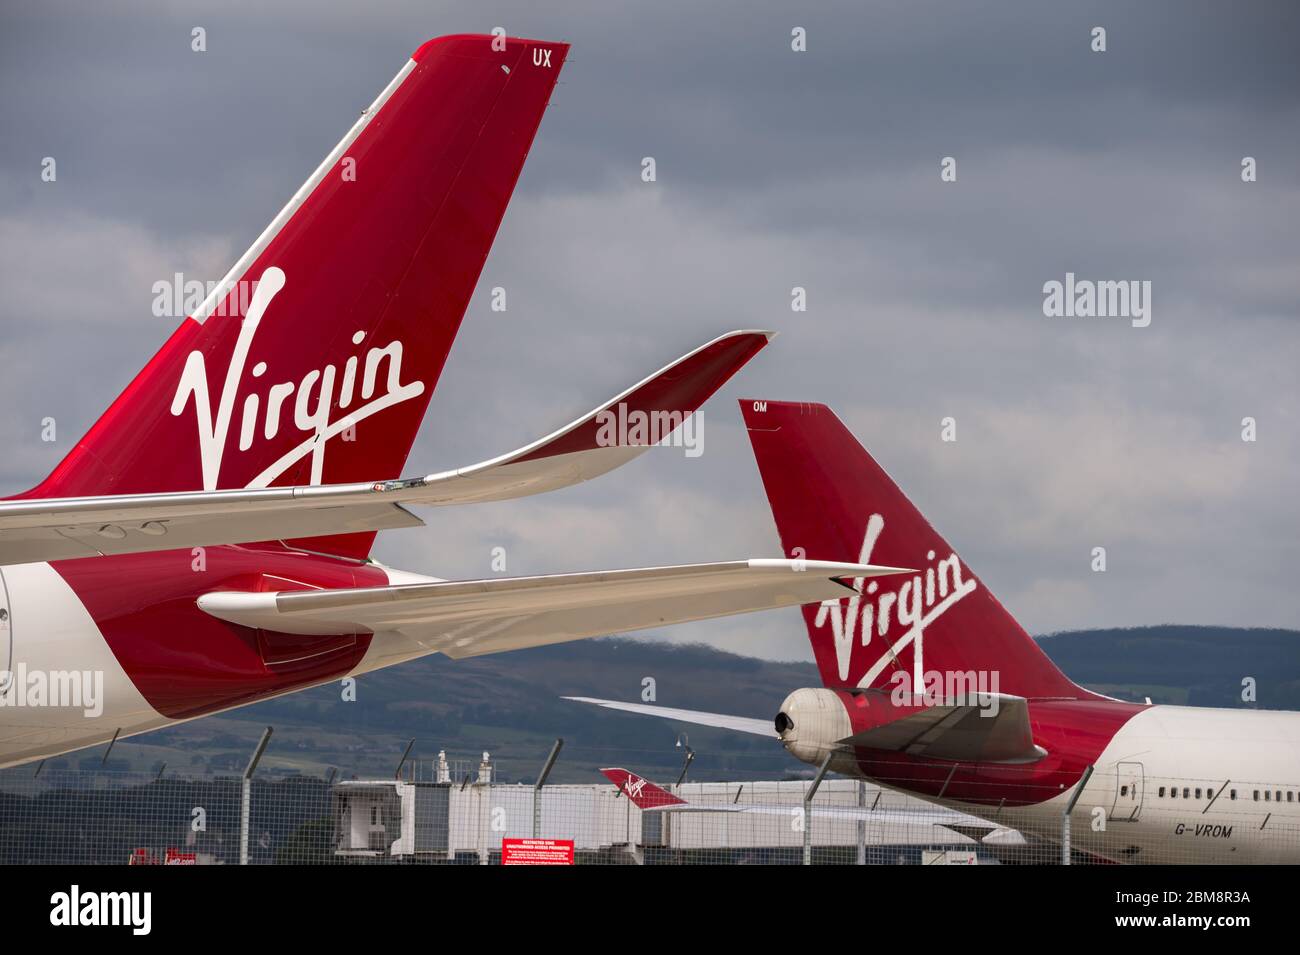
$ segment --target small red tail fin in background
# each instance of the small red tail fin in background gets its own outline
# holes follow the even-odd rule
[[[429,41],[419,50],[211,295],[184,322],[45,482],[25,497],[81,496],[364,481],[397,478],[402,469],[567,54],[568,44],[482,36],[452,36]],[[365,556],[373,534],[335,540],[334,552]]]
[[[606,777],[640,809],[656,809],[669,806],[686,805],[686,801],[679,798],[657,785],[622,768],[606,768],[599,771]]]
[[[828,407],[820,404],[742,400],[741,409],[786,557],[854,561],[917,569],[913,575],[852,582],[860,595],[802,607],[820,676],[827,687],[896,688],[920,693],[927,681],[941,678],[940,695],[951,696],[951,685],[977,681],[968,692],[996,692],[1031,697],[1097,698],[1062,675],[1027,633],[967,567]]]

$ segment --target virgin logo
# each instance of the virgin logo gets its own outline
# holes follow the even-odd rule
[[[646,782],[644,779],[628,773],[628,778],[625,784],[625,788],[629,798],[635,800],[640,797],[644,788]]]
[[[928,551],[924,576],[918,573],[902,583],[898,590],[882,590],[876,580],[853,579],[856,596],[821,602],[813,624],[819,628],[829,626],[834,643],[840,680],[848,681],[854,643],[867,647],[874,636],[886,639],[896,624],[908,629],[882,652],[857,683],[858,688],[869,688],[884,669],[909,645],[914,643],[913,664],[914,692],[924,693],[923,638],[924,630],[958,601],[976,589],[976,580],[963,578],[960,559],[953,553],[936,562],[936,552]],[[859,562],[868,565],[885,525],[882,515],[872,514],[867,522]]]
[[[309,371],[299,380],[272,384],[264,395],[254,391],[245,396],[240,423],[238,449],[246,453],[259,441],[275,440],[283,423],[307,436],[265,468],[245,486],[249,488],[266,487],[304,457],[311,456],[311,484],[321,484],[327,442],[373,414],[422,394],[426,386],[420,380],[401,384],[402,342],[394,341],[382,347],[370,347],[362,363],[358,354],[346,358],[338,385],[337,406],[348,413],[331,422],[339,372],[333,364]],[[255,335],[270,303],[286,284],[283,270],[272,266],[261,275],[243,320],[214,414],[208,388],[208,372],[203,354],[197,350],[188,355],[170,409],[172,416],[181,416],[193,396],[204,490],[217,489],[238,391],[245,380],[245,367]],[[266,361],[259,361],[251,369],[251,379],[261,379],[269,371]],[[384,389],[376,396],[378,372],[386,361]],[[366,334],[358,330],[351,341],[359,346]]]

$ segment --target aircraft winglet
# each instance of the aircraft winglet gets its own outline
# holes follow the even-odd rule
[[[508,500],[575,485],[613,470],[669,437],[772,338],[773,332],[737,329],[705,343],[557,431],[512,452],[473,465],[414,478],[357,483],[61,498],[30,496],[0,502],[0,565],[271,540],[290,540],[422,525],[422,521],[403,507],[412,504],[433,506]]]

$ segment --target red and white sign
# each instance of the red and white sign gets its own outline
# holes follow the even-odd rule
[[[129,865],[197,865],[197,854],[193,852],[186,852],[172,847],[168,847],[162,860],[153,854],[149,848],[135,848],[128,860]]]
[[[502,843],[502,865],[574,865],[574,842],[570,840],[503,838]]]

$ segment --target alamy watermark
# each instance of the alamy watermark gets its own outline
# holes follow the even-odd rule
[[[241,280],[225,283],[185,278],[183,273],[175,272],[170,280],[158,280],[150,287],[153,294],[151,310],[155,317],[182,318],[195,315],[210,297],[217,296],[217,301],[210,315],[220,317],[232,316],[241,317],[246,315],[257,286],[258,280]]]
[[[135,936],[148,935],[151,930],[151,891],[84,891],[74,883],[67,892],[56,892],[50,896],[51,909],[49,919],[51,925],[57,927],[128,927]]]
[[[103,684],[105,675],[99,670],[54,670],[28,669],[25,663],[20,663],[15,671],[0,671],[0,707],[63,708],[81,708],[86,718],[96,718],[102,715],[104,699]]]
[[[1108,280],[1096,281],[1076,278],[1074,272],[1067,272],[1064,281],[1050,280],[1043,285],[1043,314],[1048,317],[1113,318],[1129,318],[1133,327],[1144,328],[1151,324],[1151,280]]]
[[[615,408],[602,410],[594,417],[597,425],[596,443],[598,447],[629,447],[670,446],[683,448],[687,457],[699,457],[703,452],[703,427],[702,412],[628,410],[626,403],[620,402]]]
[[[946,671],[928,670],[923,675],[921,692],[914,692],[912,675],[897,670],[889,680],[893,685],[890,696],[893,706],[970,706],[980,710],[982,716],[996,717],[999,711],[999,671]]]

